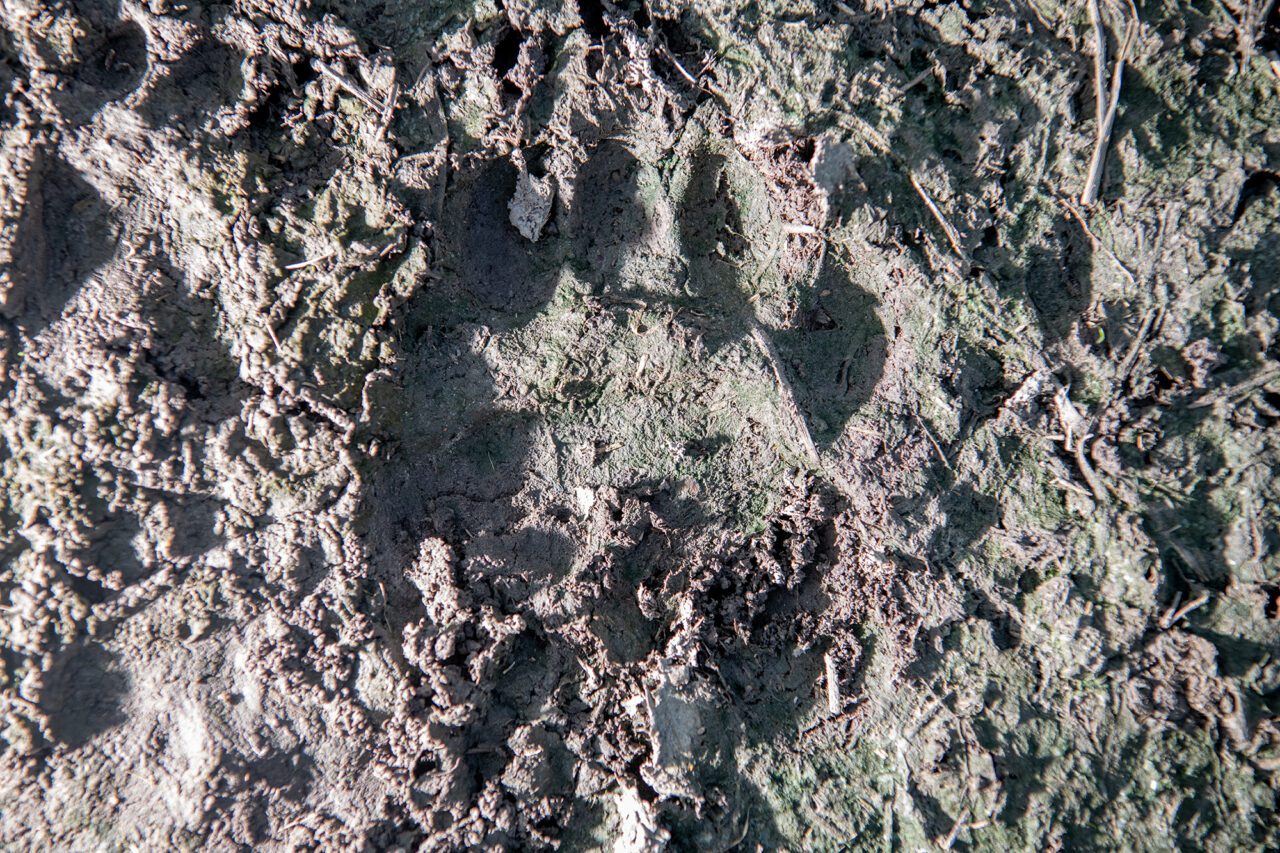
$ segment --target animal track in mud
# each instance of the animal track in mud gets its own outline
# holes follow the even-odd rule
[[[521,494],[549,428],[541,413],[500,410],[493,369],[465,339],[474,333],[501,338],[537,325],[568,270],[611,321],[625,327],[626,305],[638,302],[671,315],[698,358],[739,350],[754,357],[754,264],[767,253],[756,244],[734,196],[744,191],[721,155],[697,156],[683,184],[638,159],[623,142],[606,139],[589,149],[550,233],[532,244],[513,229],[508,204],[516,189],[517,170],[502,158],[461,169],[439,232],[442,277],[406,308],[410,329],[396,373],[403,423],[385,422],[396,457],[376,468],[366,496],[370,531],[395,531],[396,546],[378,548],[371,576],[385,579],[390,624],[419,624],[420,595],[405,582],[405,565],[422,536],[447,542],[456,558],[449,574],[473,603],[524,619],[506,651],[486,650],[512,666],[504,679],[476,684],[485,700],[470,699],[436,753],[414,758],[432,780],[453,774],[477,798],[485,779],[519,777],[519,761],[506,746],[526,728],[544,726],[541,709],[548,701],[568,715],[555,737],[569,743],[597,731],[641,778],[654,773],[633,731],[603,732],[579,715],[563,693],[586,690],[574,661],[598,645],[611,667],[636,667],[663,657],[675,627],[664,597],[707,597],[705,609],[715,614],[714,664],[730,678],[729,695],[699,678],[705,702],[739,703],[762,739],[782,730],[801,708],[759,700],[759,685],[779,678],[803,696],[821,668],[821,652],[792,636],[823,607],[820,577],[835,559],[834,496],[815,485],[807,508],[762,536],[778,545],[758,553],[747,548],[707,564],[700,555],[704,536],[721,536],[714,511],[693,491],[664,480],[620,484],[610,548],[592,554],[580,510],[530,511]],[[811,268],[809,281],[786,281],[791,321],[772,330],[815,437],[826,447],[839,439],[850,416],[867,401],[883,369],[886,341],[873,296],[860,288],[836,257]],[[740,788],[724,739],[737,722],[729,722],[701,742],[716,758],[706,776]],[[429,667],[472,667],[497,636],[479,634]],[[712,469],[731,443],[728,436],[712,433],[689,442],[686,451]],[[575,802],[572,792],[556,783],[540,789],[541,795]],[[759,646],[742,640],[745,631],[761,631]],[[423,622],[418,630],[430,637],[443,629]],[[744,817],[737,811],[724,820],[736,828]],[[586,638],[566,626],[584,621]],[[754,380],[774,386],[767,369]],[[675,784],[659,773],[653,785]]]

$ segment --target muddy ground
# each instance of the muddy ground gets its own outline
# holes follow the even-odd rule
[[[0,13],[0,843],[10,850],[269,850],[1276,849],[1280,757],[1280,16],[1263,1],[1104,3],[1046,0],[736,0],[230,1],[5,0]],[[1097,202],[1082,198],[1108,96],[1121,80]]]

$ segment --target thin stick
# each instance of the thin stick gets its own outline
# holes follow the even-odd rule
[[[901,92],[905,94],[908,91],[925,80],[934,73],[934,69],[931,68],[921,72],[913,78],[902,88]]]
[[[683,66],[669,50],[665,45],[659,45],[658,49],[661,54],[678,72],[687,82],[695,88],[699,88],[700,84],[698,80],[686,70]]]
[[[958,233],[945,217],[939,208],[913,174],[908,172],[910,182],[944,232],[951,246],[958,257],[967,264],[968,258],[960,243],[960,238]]]
[[[1086,432],[1092,434],[1108,411],[1119,390],[1129,379],[1149,335],[1159,330],[1162,326],[1167,308],[1167,287],[1157,292],[1158,304],[1154,309],[1149,309],[1144,316],[1138,332],[1127,351],[1116,378],[1111,382],[1109,390],[1097,408]],[[1170,208],[1166,208],[1162,215],[1155,245],[1149,254],[1151,259],[1146,272],[1143,276],[1144,283],[1151,282],[1156,276],[1155,265],[1169,229]]]
[[[1113,69],[1108,100],[1104,114],[1099,114],[1096,142],[1080,203],[1085,206],[1096,204],[1104,171],[1106,155],[1118,110],[1124,67],[1134,39],[1137,33],[1139,23],[1136,8],[1130,3],[1130,17],[1126,24],[1124,38]],[[1098,105],[1102,105],[1101,93],[1105,59],[1105,34],[1096,0],[1090,0],[1090,14],[1094,20],[1098,46],[1098,56],[1095,61],[1096,84],[1095,91],[1099,96]]]
[[[1249,0],[1245,14],[1244,21],[1236,23],[1239,41],[1241,45],[1241,58],[1246,64],[1251,58],[1256,46],[1256,42],[1262,27],[1268,19],[1276,0]],[[1225,10],[1230,16],[1230,9]]]
[[[940,460],[948,470],[954,472],[952,466],[932,432],[928,425],[918,411],[914,410],[912,413]]]
[[[967,827],[968,819],[970,815],[970,809],[966,806],[954,822],[952,827],[945,839],[941,842],[940,847],[944,850],[951,850],[953,847],[960,831]]]
[[[1081,203],[1087,206],[1096,202],[1098,188],[1095,184],[1095,178],[1100,185],[1102,164],[1109,138],[1109,128],[1104,128],[1108,99],[1106,89],[1106,51],[1107,39],[1106,32],[1097,0],[1089,0],[1088,7],[1095,34],[1094,80],[1095,86],[1095,116],[1097,124],[1097,137],[1085,188],[1081,196]]]
[[[377,101],[359,86],[336,71],[319,59],[313,57],[312,64],[313,68],[319,72],[324,74],[371,109],[381,115],[387,105]]]
[[[1081,474],[1085,480],[1098,504],[1103,505],[1107,503],[1107,492],[1105,488],[1085,456],[1085,440],[1081,439],[1074,450],[1074,457]]]
[[[1063,205],[1089,238],[1094,248],[1101,248],[1109,258],[1125,276],[1132,287],[1137,288],[1137,280],[1135,275],[1120,259],[1113,250],[1094,233],[1082,213],[1071,200],[1063,196],[1057,196]]]
[[[285,265],[283,268],[290,271],[295,271],[319,264],[335,255],[336,249],[329,252],[311,259]]]
[[[838,471],[823,464],[822,458],[813,440],[797,401],[796,395],[784,372],[780,358],[770,339],[758,322],[753,321],[751,330],[753,339],[768,363],[783,397],[783,403],[793,423],[794,430],[813,469],[823,474],[848,498],[852,499],[854,491],[851,483]]]
[[[1106,70],[1107,36],[1099,5],[1097,0],[1089,0],[1089,10],[1090,18],[1094,28],[1096,46],[1094,59],[1095,85],[1095,115],[1100,127],[1107,108],[1108,99],[1106,89]]]
[[[1183,618],[1209,601],[1209,593],[1202,589],[1197,596],[1180,607],[1172,607],[1160,620],[1161,627],[1167,629]]]
[[[382,110],[378,131],[378,137],[381,138],[386,132],[392,120],[397,102],[399,98],[400,92],[398,84],[392,82],[391,90]]]
[[[1240,383],[1214,392],[1206,395],[1202,398],[1188,404],[1188,408],[1202,408],[1243,395],[1280,378],[1280,369],[1274,367],[1264,368],[1256,375]]]

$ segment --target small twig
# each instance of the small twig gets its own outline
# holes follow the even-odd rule
[[[1058,196],[1059,200],[1081,227],[1095,249],[1100,248],[1125,276],[1133,287],[1137,288],[1137,280],[1135,275],[1120,259],[1114,251],[1093,232],[1082,212],[1070,199],[1063,196]]]
[[[793,423],[795,433],[799,439],[813,469],[824,474],[846,497],[852,498],[854,490],[851,483],[838,472],[824,465],[798,404],[796,395],[783,370],[781,360],[768,336],[758,322],[753,321],[751,331],[752,337],[768,363],[783,398],[783,403]]]
[[[1107,35],[1097,0],[1089,0],[1088,7],[1095,35],[1094,77],[1095,99],[1095,115],[1097,123],[1097,138],[1084,191],[1081,196],[1081,204],[1090,205],[1096,202],[1098,190],[1095,179],[1100,186],[1102,162],[1109,139],[1109,128],[1104,127],[1108,100],[1106,90],[1106,55]]]
[[[700,83],[694,76],[690,74],[665,45],[658,45],[658,51],[678,72],[689,84],[696,88],[700,88]]]
[[[958,231],[951,225],[938,206],[913,173],[908,163],[895,152],[887,139],[864,120],[854,114],[846,117],[849,123],[841,123],[844,128],[857,134],[873,147],[888,155],[907,176],[911,184],[943,231],[956,255],[966,266],[970,265],[967,254],[962,247]]]
[[[1171,627],[1187,615],[1205,604],[1209,601],[1209,593],[1202,589],[1197,596],[1179,607],[1172,608],[1160,620],[1161,628],[1166,629]]]
[[[1238,40],[1240,44],[1241,58],[1246,63],[1251,59],[1261,29],[1265,24],[1269,17],[1276,0],[1249,0],[1243,22],[1237,22]],[[1230,9],[1225,10],[1230,16]]]
[[[336,71],[318,58],[313,58],[312,67],[317,71],[324,74],[345,90],[363,103],[372,110],[381,115],[386,108],[386,104],[378,102],[361,87]]]
[[[1085,442],[1082,438],[1075,448],[1074,457],[1081,474],[1088,485],[1096,501],[1100,504],[1106,504],[1108,499],[1106,490],[1085,455]]]
[[[1095,92],[1095,114],[1100,126],[1107,109],[1108,99],[1106,88],[1106,70],[1107,36],[1099,5],[1097,0],[1089,0],[1088,6],[1091,22],[1094,28],[1095,42],[1094,70],[1095,74],[1094,84]]]
[[[378,131],[378,137],[381,138],[386,132],[389,127],[394,115],[395,107],[399,98],[400,92],[398,84],[393,83],[389,94],[384,106],[380,119]]]
[[[264,327],[272,341],[278,354],[282,351],[282,347],[273,323],[268,321],[264,323]]]
[[[1157,321],[1163,318],[1165,307],[1163,301],[1157,308],[1149,309],[1145,314],[1139,329],[1129,347],[1118,374],[1118,384],[1122,385],[1127,382],[1136,364],[1141,348],[1152,331],[1158,325]],[[1109,394],[1107,401],[1109,404],[1110,398]]]
[[[904,94],[925,80],[934,73],[934,69],[931,68],[921,72],[913,78],[901,89],[901,93]]]
[[[967,255],[961,245],[959,234],[942,213],[940,209],[914,175],[908,171],[908,177],[912,185],[944,232],[947,239],[954,251],[961,261],[968,263]]]
[[[1089,497],[1091,492],[1071,481],[1060,476],[1055,476],[1054,481],[1057,485],[1069,491],[1071,491],[1083,497]]]
[[[846,724],[865,714],[865,707],[862,699],[856,699],[851,701],[849,708],[834,716],[827,716],[820,719],[811,725],[799,731],[799,735],[802,741],[806,741],[816,736],[816,733],[828,731],[838,725]]]
[[[824,672],[826,680],[826,687],[829,713],[835,715],[840,712],[842,705],[837,669],[833,655],[828,651],[824,656]]]
[[[921,427],[926,437],[936,453],[939,459],[948,470],[954,472],[954,470],[952,466],[932,432],[927,423],[918,412],[913,410],[913,415],[918,423]]]
[[[848,114],[837,119],[841,126],[860,136],[871,145],[883,153],[893,156],[893,152],[888,140],[866,121],[855,114]]]
[[[791,235],[815,235],[819,233],[818,229],[811,225],[784,221],[782,227],[782,232]]]
[[[1256,375],[1237,384],[1212,392],[1197,400],[1188,404],[1188,408],[1192,409],[1209,407],[1223,401],[1244,395],[1275,380],[1280,378],[1280,369],[1273,365],[1259,371]]]
[[[954,845],[959,833],[962,829],[966,828],[968,819],[970,815],[970,809],[966,806],[954,822],[952,827],[946,838],[941,842],[940,847],[944,850],[950,850]]]
[[[1107,500],[1107,492],[1085,455],[1086,444],[1092,433],[1092,427],[1088,425],[1070,400],[1067,388],[1060,386],[1053,397],[1063,435],[1062,442],[1065,449],[1072,454],[1080,472],[1099,504],[1105,504]]]
[[[410,96],[416,97],[419,89],[424,81],[427,79],[429,74],[433,74],[434,70],[432,62],[429,59],[423,66],[409,90]],[[434,79],[432,79],[432,87],[430,95],[434,101],[436,94],[434,83]]]
[[[1158,291],[1159,299],[1156,307],[1147,311],[1136,335],[1129,347],[1116,378],[1111,382],[1107,392],[1098,406],[1086,430],[1086,434],[1094,433],[1124,384],[1128,382],[1149,336],[1158,331],[1162,326],[1167,308],[1167,289],[1162,288]],[[1151,250],[1146,272],[1141,276],[1145,286],[1155,278],[1155,266],[1170,226],[1171,208],[1166,208],[1162,214],[1155,246]]]
[[[1095,59],[1095,92],[1099,109],[1096,141],[1085,186],[1080,201],[1082,205],[1091,206],[1097,202],[1104,170],[1106,155],[1118,109],[1123,79],[1123,70],[1139,27],[1138,13],[1131,0],[1128,4],[1129,17],[1126,23],[1124,37],[1112,71],[1112,77],[1104,111],[1103,84],[1105,77],[1105,52],[1106,34],[1097,0],[1089,0],[1090,16],[1094,23],[1097,48]]]
[[[746,837],[750,828],[750,824],[751,810],[749,804],[745,813],[743,825],[737,837],[717,852],[720,853],[727,853],[742,844]]]

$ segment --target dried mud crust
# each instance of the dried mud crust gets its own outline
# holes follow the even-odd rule
[[[1098,205],[1078,205],[1093,144],[1095,31],[1084,3],[572,2],[118,4],[32,1],[5,5],[0,43],[0,751],[4,774],[0,840],[16,849],[989,849],[1274,848],[1280,745],[1280,589],[1276,556],[1280,123],[1279,31],[1254,3],[1141,5]],[[1113,63],[1130,7],[1101,7]]]

